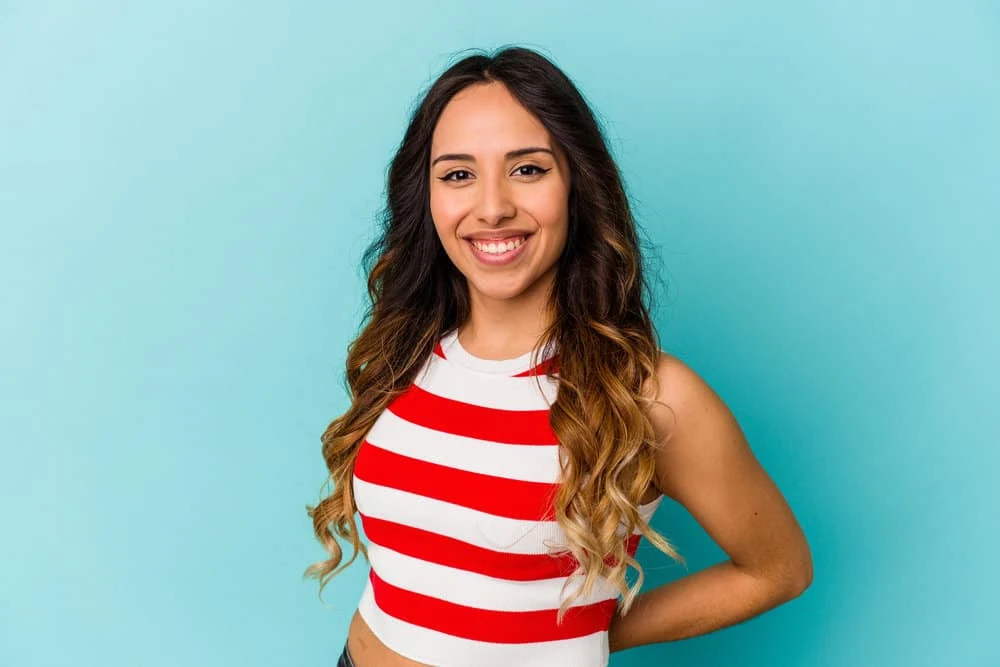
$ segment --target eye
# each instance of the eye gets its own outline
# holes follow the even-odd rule
[[[454,171],[450,172],[444,176],[439,178],[439,180],[444,181],[458,181],[467,180],[467,178],[451,178],[456,175],[461,174],[470,175],[468,171],[459,169]]]
[[[523,176],[533,176],[542,174],[547,173],[551,169],[544,169],[536,165],[528,164],[517,168],[515,172]],[[521,170],[535,170],[526,173]]]

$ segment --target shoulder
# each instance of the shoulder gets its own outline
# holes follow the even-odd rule
[[[657,363],[654,382],[647,395],[652,395],[653,401],[648,413],[659,445],[657,460],[657,484],[661,492],[679,501],[686,493],[688,484],[706,474],[707,468],[736,459],[745,459],[749,452],[749,447],[737,422],[729,408],[709,383],[681,359],[661,350]]]
[[[691,367],[679,358],[665,351],[660,350],[655,370],[656,390],[655,399],[659,401],[671,398],[675,399],[690,398],[692,392],[703,391],[708,386]]]
[[[654,377],[650,379],[645,394],[653,399],[651,418],[660,435],[668,437],[676,425],[675,421],[679,413],[683,413],[687,419],[691,419],[693,413],[720,409],[721,400],[709,384],[694,370],[680,358],[661,350],[656,365]]]

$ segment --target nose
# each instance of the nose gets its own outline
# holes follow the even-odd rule
[[[511,197],[509,185],[503,175],[499,177],[485,178],[481,179],[480,198],[478,204],[477,217],[480,221],[492,226],[499,224],[515,216],[516,212],[516,207]]]

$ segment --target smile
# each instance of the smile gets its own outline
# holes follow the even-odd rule
[[[491,241],[485,240],[481,241],[473,240],[470,242],[479,250],[490,254],[501,255],[515,249],[521,245],[527,237],[521,236],[499,241]]]
[[[493,240],[488,239],[468,240],[473,255],[482,263],[495,266],[510,263],[522,254],[530,235]]]

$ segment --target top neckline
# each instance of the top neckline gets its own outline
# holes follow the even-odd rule
[[[453,329],[441,338],[440,343],[445,359],[475,371],[490,374],[505,376],[514,376],[531,370],[536,366],[532,364],[532,350],[516,357],[507,359],[487,359],[476,356],[467,351],[459,342],[457,329]],[[537,360],[538,364],[553,356],[550,351],[539,355]]]

